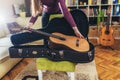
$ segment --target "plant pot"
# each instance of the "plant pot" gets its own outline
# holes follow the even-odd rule
[[[26,17],[26,12],[21,12],[19,13],[20,17]]]

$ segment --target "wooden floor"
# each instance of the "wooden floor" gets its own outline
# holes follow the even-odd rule
[[[99,80],[120,80],[120,51],[112,50],[109,48],[105,49],[107,48],[96,47],[96,48],[95,52],[96,50],[95,54],[96,52],[95,56],[96,54],[95,58],[97,69],[99,77]]]
[[[5,77],[4,76],[2,80],[13,80],[19,72],[23,69],[24,69],[25,66],[32,60],[34,59],[32,58],[26,58],[24,59],[13,68]]]
[[[98,47],[95,47],[95,58],[97,70],[99,78],[99,80],[120,80],[120,51],[116,50],[112,50],[109,48],[104,48],[100,46],[96,46]],[[27,58],[23,60],[12,70],[10,70],[12,71],[8,73],[2,80],[13,80],[16,75],[32,60],[32,58]]]

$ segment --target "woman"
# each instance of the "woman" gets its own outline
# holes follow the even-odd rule
[[[41,13],[42,11],[42,26],[44,27],[48,24],[50,15],[53,14],[61,13],[65,16],[64,17],[70,25],[72,28],[76,36],[80,38],[84,38],[83,36],[79,31],[76,25],[74,20],[73,20],[72,16],[68,10],[65,4],[65,0],[31,0],[31,4],[32,8],[31,6],[32,12],[32,16],[29,22],[28,27],[32,27],[33,23],[34,24],[38,17]],[[16,36],[12,36],[11,39],[14,45],[21,44],[28,42],[29,42],[40,39],[44,38],[44,37],[39,35],[38,37],[38,34],[34,33],[24,32],[26,33],[19,34]],[[22,41],[21,41],[18,39],[22,39]],[[56,29],[55,32],[57,31]],[[58,31],[59,33],[59,30]]]

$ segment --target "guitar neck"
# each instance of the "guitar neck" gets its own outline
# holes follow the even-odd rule
[[[31,31],[42,35],[49,37],[53,35],[45,32],[43,32],[39,30],[31,29],[31,28],[27,30]]]
[[[65,40],[65,38],[55,35],[48,33],[38,30],[32,29],[33,28],[28,28],[24,27],[24,28],[21,29],[24,30],[29,30],[29,31],[37,33],[48,37],[53,37],[61,40]]]
[[[109,31],[110,19],[110,13],[108,13],[107,23],[106,30],[107,31]]]

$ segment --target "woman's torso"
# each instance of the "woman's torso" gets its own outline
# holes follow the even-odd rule
[[[52,13],[56,12],[60,10],[58,3],[58,0],[41,0],[41,1],[43,5],[43,11],[50,13]]]

